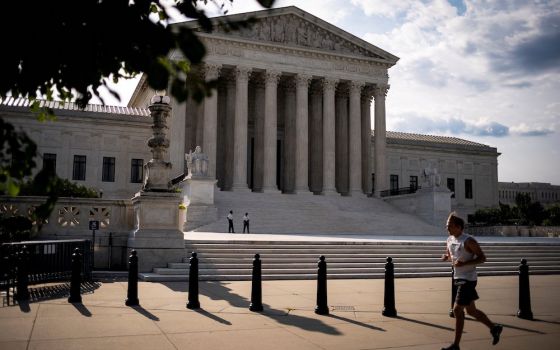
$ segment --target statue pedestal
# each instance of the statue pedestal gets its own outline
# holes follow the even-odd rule
[[[417,204],[416,205],[416,215],[423,219],[425,221],[435,226],[441,227],[443,228],[446,222],[448,216],[451,210],[451,193],[446,187],[429,187],[419,189],[416,193]]]
[[[136,194],[132,199],[134,211],[135,225],[135,229],[129,233],[128,244],[128,250],[134,249],[137,251],[139,260],[139,272],[151,272],[154,267],[166,267],[168,262],[181,262],[186,253],[185,253],[183,232],[178,229],[179,223],[179,211],[178,206],[182,199],[180,193],[172,192],[145,192],[143,191]]]
[[[217,180],[210,179],[207,177],[196,177],[192,176],[183,182],[183,200],[187,207],[187,221],[184,229],[188,231],[195,228],[208,224],[217,220],[218,213],[217,209],[214,205],[214,191]]]

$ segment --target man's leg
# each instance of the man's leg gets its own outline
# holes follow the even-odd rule
[[[486,325],[489,329],[493,328],[495,324],[490,320],[484,312],[476,308],[475,303],[473,300],[466,308],[467,313],[478,321]]]
[[[459,346],[461,339],[464,327],[464,318],[465,320],[464,309],[465,307],[456,303],[455,302],[453,309],[454,314],[456,322],[455,331],[455,335],[454,344],[458,346]]]
[[[499,342],[501,333],[503,329],[503,325],[493,323],[487,316],[484,312],[476,308],[474,300],[470,305],[466,307],[466,310],[469,315],[473,317],[478,321],[484,324],[488,327],[493,338],[492,344],[495,345]]]

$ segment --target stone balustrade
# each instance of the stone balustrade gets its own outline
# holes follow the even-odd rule
[[[99,228],[96,232],[95,245],[95,268],[126,268],[126,250],[128,235],[133,228],[133,209],[131,200],[118,200],[95,198],[60,198],[57,202],[54,209],[48,219],[44,221],[42,226],[34,238],[43,240],[50,239],[92,239],[92,232],[89,228],[89,220],[99,220]],[[0,196],[0,215],[9,216],[21,215],[29,218],[36,207],[45,202],[45,197],[28,196],[24,197],[16,197]],[[34,222],[34,229],[37,230],[37,226]]]

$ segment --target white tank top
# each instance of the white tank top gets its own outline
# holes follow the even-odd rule
[[[465,262],[473,259],[476,257],[475,254],[468,252],[465,246],[466,239],[475,239],[470,235],[464,233],[457,237],[450,235],[447,240],[447,247],[451,255],[452,262],[457,260]],[[465,265],[467,266],[454,267],[454,279],[463,279],[471,281],[476,281],[477,279],[476,265]]]

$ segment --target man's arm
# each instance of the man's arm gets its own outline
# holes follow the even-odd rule
[[[450,254],[449,250],[446,245],[446,250],[444,254],[442,255],[441,260],[444,261],[449,261],[450,259]]]
[[[476,240],[470,238],[465,241],[465,247],[468,252],[472,253],[477,257],[469,261],[464,262],[460,261],[456,261],[454,264],[455,266],[476,265],[484,263],[486,261],[486,257],[480,246]]]

